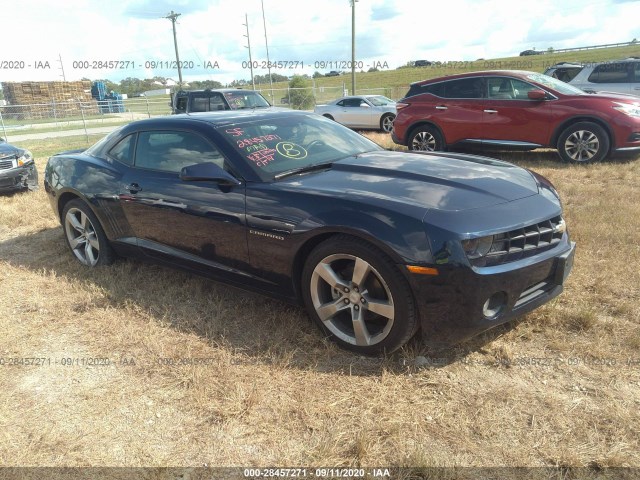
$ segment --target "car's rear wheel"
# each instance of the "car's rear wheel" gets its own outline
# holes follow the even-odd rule
[[[409,285],[396,266],[385,254],[369,244],[356,238],[341,235],[328,240],[316,247],[308,257],[302,276],[302,289],[305,305],[311,317],[330,338],[344,348],[361,353],[370,355],[393,351],[405,344],[417,331],[418,323],[415,304]]]
[[[564,130],[558,139],[557,148],[560,156],[564,161],[576,163],[583,163],[596,162],[603,159],[607,156],[610,145],[610,140],[608,135],[604,129],[597,124],[590,122],[578,122]]]
[[[420,126],[412,131],[409,137],[407,147],[408,145],[409,150],[418,151],[440,151],[444,149],[444,143],[440,132],[436,129],[430,126]]]
[[[63,226],[68,246],[78,261],[87,266],[94,267],[101,265],[107,265],[113,262],[113,253],[106,236],[98,220],[92,211],[82,200],[77,199],[68,202],[64,207],[62,216],[63,222]]]
[[[323,114],[323,116],[331,120],[334,120],[333,116],[329,114]]]
[[[395,115],[391,114],[392,113],[387,113],[382,116],[380,120],[380,129],[384,132],[389,133],[392,131],[393,127],[393,123],[395,119]]]

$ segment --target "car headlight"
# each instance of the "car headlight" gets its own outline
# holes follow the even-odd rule
[[[32,153],[28,150],[23,150],[21,154],[17,159],[17,164],[18,166],[22,166],[32,161],[33,157]]]
[[[489,236],[475,238],[462,241],[462,245],[465,252],[467,256],[470,260],[479,258],[486,255],[490,250],[492,246],[494,237],[493,234]]]
[[[617,110],[626,115],[634,117],[640,117],[640,105],[636,104],[631,104],[615,102],[613,108]]]

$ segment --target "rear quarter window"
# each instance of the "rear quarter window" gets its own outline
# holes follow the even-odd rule
[[[629,74],[629,63],[604,63],[606,64],[597,65],[588,78],[588,81],[594,83],[627,83],[630,81]]]

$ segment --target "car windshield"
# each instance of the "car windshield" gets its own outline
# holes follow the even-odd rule
[[[582,95],[587,94],[582,90],[550,76],[542,74],[535,73],[527,74],[527,78],[533,81],[555,90],[560,93],[566,95]]]
[[[293,114],[291,115],[266,118],[219,127],[218,130],[240,155],[245,162],[265,181],[273,180],[276,175],[293,170],[301,169],[321,164],[329,164],[344,158],[367,152],[381,150],[381,147],[359,134],[333,121],[320,116]]]
[[[237,92],[225,92],[224,95],[228,102],[231,109],[233,110],[240,109],[261,108],[270,107],[270,105],[262,95],[256,92],[250,91],[239,91]]]
[[[378,106],[392,105],[396,103],[392,100],[384,96],[380,95],[375,95],[377,96],[372,96],[366,97],[367,99],[372,105],[377,106]]]

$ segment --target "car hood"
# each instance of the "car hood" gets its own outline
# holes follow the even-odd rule
[[[604,100],[618,101],[618,102],[622,101],[626,103],[631,103],[640,104],[640,97],[635,95],[616,92],[601,91],[591,94],[596,97],[606,99]]]
[[[332,168],[321,172],[293,177],[279,183],[283,188],[287,185],[317,194],[325,194],[348,200],[365,200],[371,203],[402,204],[422,210],[434,209],[456,211],[480,208],[505,203],[538,194],[538,183],[529,171],[511,164],[479,156],[442,153],[426,154],[378,151],[347,158],[334,163]]]
[[[1,158],[9,156],[19,156],[24,150],[14,146],[7,143],[0,143],[0,158]]]

